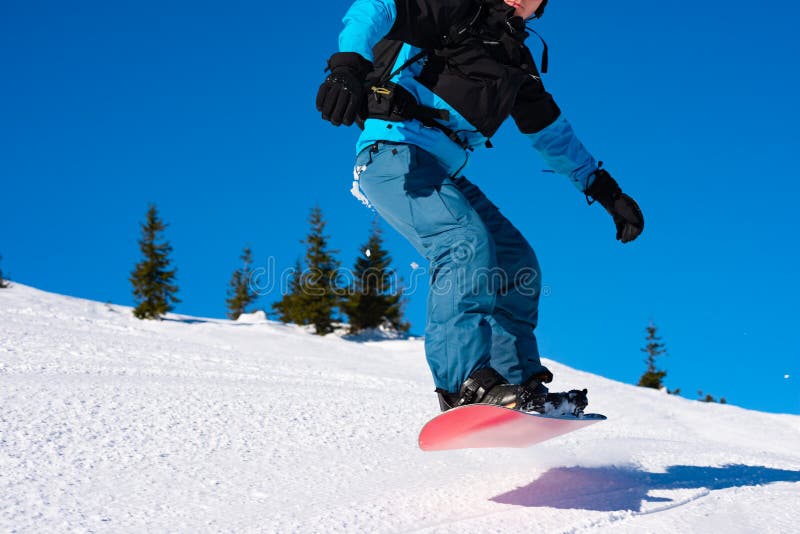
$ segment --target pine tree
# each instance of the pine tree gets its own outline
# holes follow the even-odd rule
[[[335,259],[334,255],[339,250],[329,250],[328,246],[329,237],[324,233],[326,224],[321,210],[317,205],[312,211],[309,220],[311,229],[307,237],[304,241],[307,247],[305,261],[308,269],[302,278],[303,297],[301,301],[304,315],[308,316],[308,323],[313,324],[317,335],[323,335],[333,331],[334,313],[341,299],[338,277],[339,261]]]
[[[235,270],[229,283],[227,305],[229,319],[236,320],[242,314],[247,312],[247,307],[257,300],[258,296],[251,287],[250,282],[252,259],[252,252],[249,246],[244,249],[240,259],[242,262],[242,267]]]
[[[354,277],[353,285],[342,307],[349,320],[351,334],[365,329],[376,328],[383,325],[401,332],[408,331],[409,325],[402,320],[402,290],[392,283],[396,273],[391,267],[391,257],[383,247],[383,240],[379,226],[376,222],[372,227],[367,243],[362,248],[363,253],[356,260],[353,272]]]
[[[10,287],[7,281],[3,276],[2,268],[1,270],[0,268],[0,289],[6,288]],[[2,259],[2,255],[0,255],[0,262]]]
[[[329,249],[329,236],[325,234],[325,223],[321,209],[317,206],[312,209],[309,219],[310,229],[308,236],[302,241],[306,246],[305,262],[306,270],[301,273],[295,272],[293,282],[296,286],[277,303],[272,306],[282,317],[298,324],[314,324],[316,334],[324,335],[333,331],[334,315],[341,300],[338,270],[340,264],[333,255],[339,251]]]
[[[656,364],[656,358],[661,355],[666,353],[665,345],[659,341],[662,339],[656,335],[657,327],[651,322],[646,329],[648,334],[646,338],[648,342],[646,346],[640,350],[648,355],[645,361],[647,365],[647,369],[643,375],[639,378],[638,386],[652,388],[660,390],[664,388],[662,381],[668,372],[657,369]],[[677,393],[677,390],[670,393]]]
[[[136,265],[129,279],[133,286],[133,293],[137,304],[133,312],[138,319],[159,319],[165,314],[173,309],[173,304],[181,302],[175,295],[179,289],[175,283],[176,269],[171,267],[169,255],[172,251],[171,245],[163,239],[162,235],[167,225],[160,220],[155,205],[151,205],[147,213],[146,220],[141,227],[141,237],[139,241],[139,247],[143,257]]]
[[[698,390],[698,400],[709,403],[719,402],[720,404],[726,404],[727,402],[725,398],[721,398],[718,402],[711,394],[704,394],[703,390]]]
[[[302,280],[303,270],[299,258],[296,262],[292,272],[287,293],[283,295],[280,301],[273,303],[273,309],[278,315],[278,319],[283,323],[308,324],[307,320],[301,313],[302,302],[301,301],[303,293],[302,286]]]

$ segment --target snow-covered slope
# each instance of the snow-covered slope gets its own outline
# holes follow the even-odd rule
[[[555,387],[588,386],[592,409],[610,416],[608,421],[528,449],[422,453],[415,444],[419,428],[437,409],[420,341],[351,342],[332,335],[321,339],[298,328],[251,318],[238,322],[175,316],[161,322],[137,321],[128,308],[50,294],[17,284],[0,292],[0,531],[185,532],[207,531],[276,532],[577,532],[597,530],[619,532],[797,532],[797,511],[800,507],[800,417],[760,413],[729,406],[695,402],[615,382],[548,362],[557,375]],[[755,387],[743,376],[742,387]]]

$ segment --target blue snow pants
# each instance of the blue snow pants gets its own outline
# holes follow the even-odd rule
[[[475,369],[492,367],[512,383],[520,383],[534,374],[545,370],[541,363],[534,331],[537,323],[541,278],[538,261],[532,248],[517,229],[510,223],[476,186],[463,177],[452,178],[433,155],[414,145],[378,141],[357,155],[355,174],[360,191],[383,219],[407,239],[430,263],[430,286],[425,333],[426,356],[436,387],[451,392],[458,392],[462,384]]]

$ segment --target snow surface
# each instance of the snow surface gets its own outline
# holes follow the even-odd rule
[[[422,453],[416,446],[418,430],[438,410],[420,340],[352,341],[333,335],[323,338],[252,315],[238,322],[173,315],[160,322],[135,320],[129,308],[51,294],[18,284],[0,291],[0,532],[582,532],[798,532],[797,519],[800,508],[800,417],[748,411],[734,406],[701,403],[615,382],[547,361],[556,374],[555,388],[589,387],[591,410],[606,414],[609,420],[531,448]],[[742,387],[756,387],[743,377]]]

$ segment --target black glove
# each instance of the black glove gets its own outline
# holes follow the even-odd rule
[[[351,52],[340,52],[332,55],[328,62],[329,75],[319,88],[316,100],[316,107],[322,114],[322,118],[329,121],[336,126],[343,124],[349,126],[354,122],[361,108],[366,91],[364,81],[366,77],[373,69],[372,63],[357,53]]]
[[[616,239],[624,243],[632,241],[640,235],[644,227],[644,220],[643,215],[637,203],[629,196],[621,191],[620,187],[607,171],[599,168],[594,174],[595,178],[591,186],[585,191],[587,198],[591,197],[602,205],[612,217],[617,229]]]

